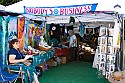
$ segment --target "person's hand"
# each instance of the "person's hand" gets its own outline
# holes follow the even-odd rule
[[[26,55],[28,51],[27,51],[23,49],[23,51]]]
[[[27,60],[25,59],[21,59],[21,62],[25,62]]]
[[[24,59],[26,60],[32,57],[34,55],[26,55]]]
[[[71,48],[73,46],[71,45],[68,47]]]

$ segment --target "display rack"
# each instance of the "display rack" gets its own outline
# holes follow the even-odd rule
[[[109,27],[107,27],[101,26],[100,29],[100,31],[98,39],[98,44],[97,48],[98,54],[97,58],[98,60],[97,67],[98,65],[98,71],[101,71],[101,74],[105,76],[105,78],[107,78],[108,79],[111,74],[115,71],[115,61],[116,57],[115,54],[115,50],[113,46],[113,28]]]

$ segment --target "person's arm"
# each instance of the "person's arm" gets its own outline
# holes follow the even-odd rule
[[[63,42],[63,44],[69,43],[69,40],[65,41],[67,42]]]
[[[27,54],[28,51],[27,51],[23,49],[23,53]]]
[[[19,49],[20,52],[26,54],[27,54],[28,51],[24,50],[24,48],[21,50]]]
[[[27,60],[23,59],[15,60],[16,55],[9,55],[9,62],[15,64],[21,62],[25,62]]]

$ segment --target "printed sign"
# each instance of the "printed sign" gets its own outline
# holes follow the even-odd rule
[[[48,16],[53,15],[51,16],[60,15],[79,15],[80,13],[80,15],[91,11],[95,11],[97,4],[83,4],[85,5],[80,5],[66,6],[51,7],[28,7],[24,6],[24,13],[28,14],[32,14],[39,15]]]

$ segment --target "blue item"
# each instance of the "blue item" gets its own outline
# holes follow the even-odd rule
[[[17,56],[15,58],[16,60],[19,59],[23,59],[24,58],[22,53],[14,48],[11,48],[8,52],[8,58],[9,56],[9,55],[13,54]],[[8,61],[9,61],[9,60],[8,59]]]
[[[19,73],[17,74],[10,73],[4,70],[0,67],[0,82],[7,82],[15,80],[16,82],[16,80],[19,76]]]
[[[3,83],[3,82],[16,81],[19,76],[19,73],[17,74],[10,73],[3,68],[7,67],[12,67],[10,66],[6,66],[2,64],[2,60],[3,62],[2,57],[0,54],[0,83],[2,82]]]
[[[82,22],[80,22],[80,28],[79,26],[80,30],[80,33],[79,33],[82,38],[84,35],[85,25],[82,24]]]

